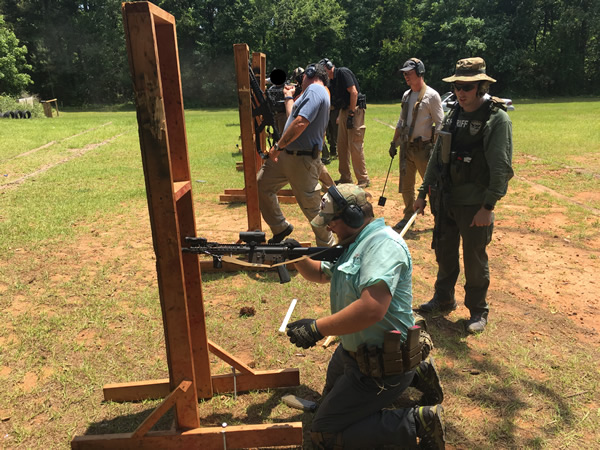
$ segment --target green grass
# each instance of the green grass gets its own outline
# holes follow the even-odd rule
[[[103,384],[168,377],[163,331],[135,112],[71,112],[49,119],[25,121],[0,121],[0,320],[0,440],[2,448],[67,448],[74,435],[133,431],[159,402],[119,403],[102,402]],[[541,306],[525,302],[518,292],[495,292],[496,312],[486,334],[466,339],[454,323],[438,317],[429,322],[448,399],[445,405],[449,439],[456,448],[586,448],[600,447],[597,349],[588,349],[566,330],[571,322],[559,314],[551,298]],[[498,221],[513,220],[520,232],[545,236],[549,248],[561,249],[565,235],[581,251],[582,265],[597,266],[600,230],[598,184],[600,173],[600,126],[597,119],[600,101],[517,103],[512,113],[516,178],[497,212]],[[328,286],[309,284],[295,274],[289,284],[280,285],[273,273],[242,272],[235,274],[203,274],[203,291],[210,339],[260,369],[299,367],[302,385],[294,392],[315,400],[322,388],[329,351],[317,348],[302,353],[276,332],[292,298],[300,298],[294,318],[324,315],[328,308]],[[235,162],[242,159],[235,146],[240,143],[238,110],[188,110],[185,118],[198,230],[230,240],[246,227],[245,205],[219,205],[218,196],[227,188],[243,188],[243,173],[235,171]],[[226,421],[233,424],[302,420],[308,427],[311,415],[302,416],[280,404],[281,391],[269,390],[237,396],[223,395],[199,403],[203,425]],[[368,105],[365,153],[376,203],[389,167],[388,147],[399,112],[399,104]],[[414,294],[419,303],[430,295],[436,266],[431,253],[428,233],[409,239],[415,267]],[[530,274],[543,276],[544,267],[520,268],[521,247],[502,241],[506,261],[494,260],[494,277],[510,280],[513,270],[528,270]],[[401,214],[397,189],[398,166],[394,164],[386,192],[391,205],[380,211],[391,224]],[[284,205],[285,214],[298,226],[295,235],[299,240],[314,240],[298,205]],[[559,230],[549,230],[536,221],[555,213],[564,216]],[[212,356],[213,373],[229,373],[230,366]],[[526,313],[529,328],[523,329],[510,311]],[[243,306],[256,308],[255,317],[238,317]],[[532,189],[532,182],[563,195]],[[335,162],[328,167],[334,179],[337,172]],[[547,330],[547,334],[531,334],[537,328]]]

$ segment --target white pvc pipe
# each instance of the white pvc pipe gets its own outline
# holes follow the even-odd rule
[[[286,315],[283,321],[279,330],[280,333],[284,333],[286,330],[286,328],[292,313],[295,307],[297,302],[297,298],[294,298],[291,303]]]

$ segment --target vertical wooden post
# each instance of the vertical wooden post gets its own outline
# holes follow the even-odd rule
[[[251,90],[248,70],[249,56],[249,49],[247,44],[234,44],[234,53],[238,91],[239,111],[244,170],[245,190],[248,225],[248,230],[262,230],[262,226],[258,195],[258,187],[256,177],[261,161],[257,154],[256,149],[255,139],[260,139],[260,136],[255,136],[254,131],[254,123],[252,115]]]
[[[230,426],[224,435],[222,427],[200,428],[197,398],[210,398],[216,392],[246,391],[265,388],[300,385],[298,369],[255,371],[207,339],[198,255],[182,254],[182,241],[186,236],[196,237],[196,227],[193,203],[174,17],[149,2],[127,2],[122,5],[130,67],[134,85],[139,133],[158,278],[158,283],[163,319],[170,379],[109,385],[104,387],[105,400],[128,401],[165,397],[163,401],[133,433],[77,436],[70,444],[73,450],[128,448],[154,450],[161,449],[220,448],[226,443],[231,448],[302,445],[302,422]],[[209,351],[239,370],[237,377],[230,374],[211,377]],[[153,425],[171,408],[175,409],[176,427],[168,431],[151,432]],[[249,90],[248,65],[248,51],[246,46],[246,78]],[[256,189],[256,168],[250,178]],[[246,123],[252,124],[251,109],[250,117],[244,116]]]
[[[135,91],[140,143],[156,262],[170,378],[170,387],[173,392],[183,381],[192,381],[192,388],[181,394],[175,405],[178,427],[186,429],[198,428],[199,424],[194,364],[186,295],[186,283],[181,248],[182,239],[177,204],[185,195],[176,198],[174,181],[187,183],[187,192],[191,196],[182,103],[179,81],[179,68],[176,45],[174,17],[164,11],[158,12],[146,2],[123,3],[125,27],[130,66]]]

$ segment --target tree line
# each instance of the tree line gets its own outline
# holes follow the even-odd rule
[[[369,102],[398,100],[407,86],[397,72],[404,61],[413,56],[422,59],[426,68],[425,81],[441,92],[448,90],[440,79],[451,74],[458,59],[471,56],[482,56],[486,61],[489,74],[498,80],[491,90],[493,94],[505,97],[544,97],[600,94],[600,2],[595,0],[207,0],[164,0],[153,3],[175,16],[185,107],[233,106],[237,104],[233,50],[233,43],[248,43],[250,50],[266,53],[268,70],[277,67],[287,71],[327,57],[337,66],[346,66],[354,71]],[[121,13],[121,0],[0,0],[0,94],[19,95],[24,91],[37,94],[42,98],[57,98],[65,105],[119,104],[133,100]]]

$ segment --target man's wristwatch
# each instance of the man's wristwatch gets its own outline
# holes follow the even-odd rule
[[[483,208],[489,211],[493,211],[495,207],[494,205],[488,204],[487,203],[483,205]]]
[[[275,142],[275,144],[273,146],[274,151],[279,151],[279,146],[278,142]]]

